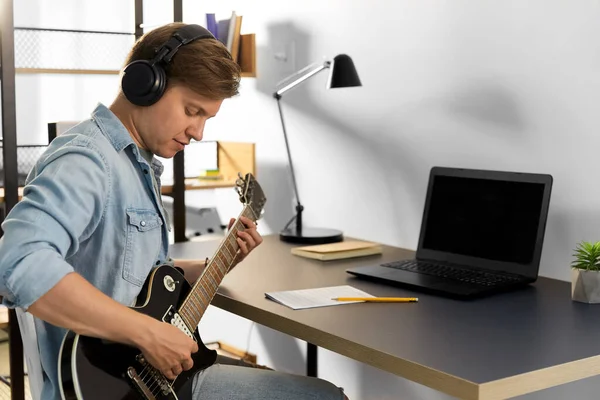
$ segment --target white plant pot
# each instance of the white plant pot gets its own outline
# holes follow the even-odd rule
[[[585,303],[600,303],[600,271],[591,271],[572,268],[572,300]]]

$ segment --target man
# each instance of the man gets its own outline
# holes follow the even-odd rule
[[[100,103],[90,118],[54,140],[36,164],[28,177],[22,200],[12,210],[3,223],[4,235],[0,241],[0,293],[9,307],[23,307],[36,317],[36,330],[44,376],[42,400],[60,399],[57,365],[60,346],[67,329],[82,335],[97,337],[131,345],[140,349],[148,361],[170,379],[193,366],[191,354],[198,350],[196,343],[175,327],[130,309],[153,267],[169,262],[182,269],[188,281],[193,282],[200,276],[205,266],[204,260],[171,260],[168,251],[168,218],[160,199],[160,175],[163,167],[153,156],[171,158],[193,140],[201,140],[205,122],[216,115],[223,101],[238,93],[240,70],[224,46],[201,27],[174,23],[149,32],[134,45],[128,57],[119,94],[109,109]],[[341,389],[321,380],[259,369],[215,365],[196,375],[193,385],[193,399],[344,399]],[[263,241],[252,220],[242,218],[246,229],[238,235],[238,263]]]

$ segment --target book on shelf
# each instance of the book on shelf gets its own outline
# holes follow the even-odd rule
[[[206,14],[207,28],[212,32],[213,29],[217,31],[215,37],[224,44],[225,44],[235,62],[237,62],[240,50],[240,40],[242,20],[242,15],[238,15],[235,11],[232,11],[230,18],[222,20],[215,21],[215,14],[208,13]]]
[[[215,14],[213,13],[207,13],[206,16],[206,29],[212,33],[214,37],[218,39],[218,27]]]
[[[291,253],[298,256],[325,261],[359,257],[380,254],[382,253],[382,248],[380,244],[373,242],[354,240],[340,242],[320,245],[316,245],[297,247],[291,248]]]

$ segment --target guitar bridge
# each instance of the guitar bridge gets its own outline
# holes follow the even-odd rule
[[[162,395],[167,396],[171,391],[171,386],[163,374],[146,361],[147,360],[140,354],[135,357],[136,359],[147,372],[144,378],[140,377],[135,368],[129,367],[127,371],[128,375],[135,385],[148,400],[156,400],[155,394],[150,391],[149,387],[160,388]],[[151,380],[151,382],[146,382],[146,380]]]
[[[134,384],[137,389],[143,394],[146,399],[151,400],[156,400],[155,396],[151,393],[148,387],[144,382],[139,376],[136,370],[132,367],[128,367],[127,374]]]

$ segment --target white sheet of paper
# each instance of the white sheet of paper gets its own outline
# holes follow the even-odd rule
[[[332,298],[345,297],[375,297],[365,292],[348,285],[337,286],[287,291],[265,293],[265,296],[269,299],[286,306],[295,310],[319,307],[358,303],[363,301],[340,301],[332,300]]]

